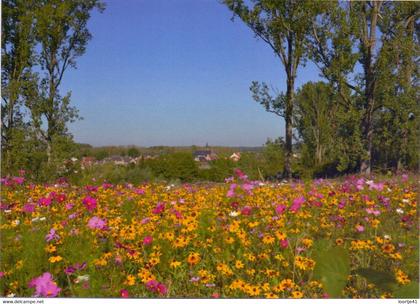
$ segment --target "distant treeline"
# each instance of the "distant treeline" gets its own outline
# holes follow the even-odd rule
[[[173,147],[169,146],[158,146],[144,147],[132,145],[126,146],[108,146],[94,147],[88,144],[76,144],[78,148],[78,153],[74,156],[79,158],[84,157],[93,157],[97,160],[102,160],[108,157],[115,156],[128,156],[132,157],[147,156],[156,156],[180,152],[191,153],[198,151],[210,151],[218,155],[229,156],[233,153],[238,152],[261,152],[264,147],[236,147],[214,146],[198,146],[194,145],[190,146],[177,146]]]

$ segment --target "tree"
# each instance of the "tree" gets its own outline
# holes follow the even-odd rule
[[[77,109],[70,104],[71,98],[71,92],[62,97],[59,90],[65,72],[69,67],[76,68],[76,59],[85,53],[87,43],[91,39],[91,35],[87,28],[87,22],[90,17],[90,13],[95,7],[103,11],[103,4],[98,0],[45,0],[37,2],[38,8],[36,14],[36,38],[40,45],[39,64],[43,73],[40,77],[38,97],[31,100],[27,105],[31,112],[33,123],[40,137],[46,142],[48,162],[51,163],[53,143],[56,137],[68,136],[67,123],[72,122],[78,118]],[[42,127],[45,120],[46,126]]]
[[[305,146],[308,150],[309,154],[309,158],[315,160],[312,165],[319,166],[323,164],[328,158],[328,154],[331,154],[332,147],[336,139],[335,132],[337,125],[335,114],[337,110],[337,105],[334,101],[333,90],[327,83],[321,82],[314,83],[309,81],[299,89],[296,95],[296,109],[294,119],[299,135],[303,140]]]
[[[313,61],[318,65],[324,77],[330,81],[341,97],[340,102],[350,111],[358,111],[360,115],[360,123],[361,138],[363,145],[363,153],[360,157],[360,171],[367,174],[371,173],[374,136],[374,121],[375,113],[383,107],[383,100],[378,98],[381,75],[387,63],[380,58],[386,58],[389,51],[388,42],[388,32],[393,32],[406,21],[400,19],[391,26],[386,26],[386,21],[393,9],[400,9],[407,4],[396,4],[392,2],[376,1],[364,1],[342,3],[338,2],[325,2],[327,9],[313,22],[309,47],[311,51]]]
[[[374,146],[374,151],[387,167],[388,161],[399,170],[410,167],[415,167],[419,159],[419,152],[420,124],[420,101],[418,97],[418,66],[417,62],[419,53],[419,32],[415,30],[419,25],[416,19],[420,12],[420,6],[416,3],[396,2],[394,3],[385,3],[382,27],[384,51],[378,61],[380,65],[380,71],[378,79],[378,96],[383,102],[375,120],[375,126],[379,138]],[[384,143],[388,144],[389,149],[384,149]]]
[[[267,85],[254,82],[251,87],[255,100],[265,106],[266,110],[280,116],[284,117],[285,121],[286,137],[285,152],[285,173],[288,178],[291,178],[292,139],[293,133],[292,122],[295,82],[298,68],[304,61],[306,57],[305,52],[305,42],[310,26],[316,15],[318,5],[315,1],[279,0],[258,0],[252,1],[253,5],[249,7],[245,4],[243,0],[224,0],[224,2],[230,10],[244,22],[256,35],[269,45],[280,59],[286,74],[286,93],[275,97],[271,97]]]
[[[139,150],[135,147],[130,147],[127,152],[127,155],[130,157],[134,158],[140,156],[140,154]]]
[[[1,115],[1,139],[3,159],[3,163],[7,170],[13,168],[11,151],[22,151],[22,146],[26,139],[27,124],[25,122],[22,107],[24,100],[25,91],[30,87],[33,80],[33,74],[31,69],[34,63],[34,5],[33,1],[13,0],[2,1],[2,75],[1,80],[2,92]]]

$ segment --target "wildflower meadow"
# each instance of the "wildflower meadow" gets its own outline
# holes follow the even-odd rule
[[[380,179],[373,179],[351,176],[338,180],[315,180],[308,182],[267,183],[249,180],[245,174],[237,170],[234,176],[221,183],[182,184],[176,185],[153,183],[116,185],[112,184],[73,186],[64,180],[54,184],[33,184],[20,177],[2,178],[1,215],[1,250],[0,283],[2,296],[40,297],[99,297],[148,298],[152,297],[189,298],[418,298],[418,250],[417,181],[404,175]]]

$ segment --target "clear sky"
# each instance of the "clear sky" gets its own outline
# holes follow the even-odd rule
[[[265,81],[280,90],[285,90],[285,74],[279,60],[264,42],[255,38],[253,33],[238,19],[231,21],[232,13],[217,0],[106,0],[106,9],[102,14],[94,12],[88,26],[93,36],[84,55],[78,59],[78,68],[65,74],[62,92],[72,90],[72,102],[79,110],[83,120],[74,123],[69,127],[76,141],[95,145],[137,145],[142,146],[165,145],[177,146],[190,145],[205,145],[248,146],[261,146],[267,139],[284,135],[284,119],[267,112],[252,99],[249,87],[252,80]],[[309,63],[298,75],[297,87],[309,80],[318,80],[318,70]]]

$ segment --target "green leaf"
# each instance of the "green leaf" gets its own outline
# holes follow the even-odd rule
[[[390,291],[392,288],[392,284],[396,283],[394,277],[391,273],[387,272],[379,271],[369,268],[360,268],[355,271],[355,273],[362,276],[379,288],[385,291]]]
[[[394,296],[397,298],[398,298],[405,299],[403,298],[418,299],[419,297],[419,283],[417,282],[413,282],[411,283],[398,289],[394,292]]]
[[[331,296],[337,298],[341,296],[341,293],[347,283],[347,279],[350,273],[350,261],[349,256],[347,251],[342,248],[338,247],[334,247],[327,250],[320,250],[315,253],[315,259],[316,263],[314,271],[314,278],[320,281],[323,285],[325,291]]]

